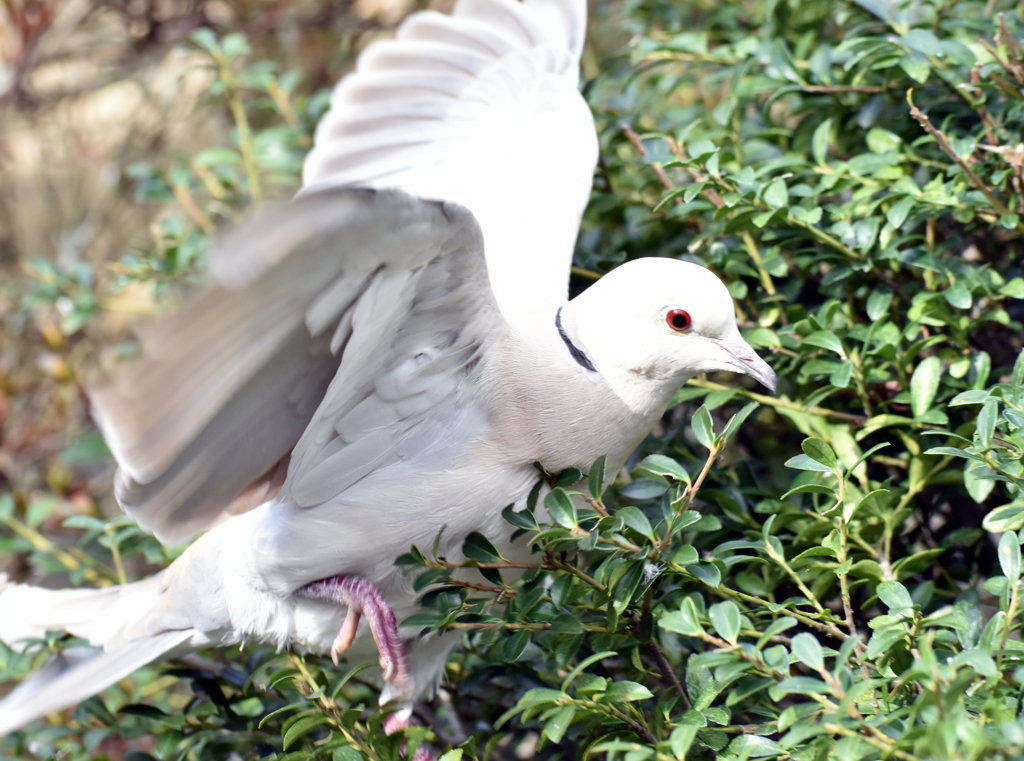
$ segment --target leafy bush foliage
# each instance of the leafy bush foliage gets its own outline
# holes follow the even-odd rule
[[[732,759],[995,759],[1024,755],[1021,548],[1024,524],[1024,362],[1022,332],[1024,197],[1024,58],[1016,6],[996,0],[700,3],[630,0],[615,8],[600,8],[584,79],[600,128],[604,157],[578,249],[577,272],[584,281],[635,255],[670,255],[705,262],[728,280],[750,342],[769,354],[783,382],[777,398],[731,385],[733,379],[698,379],[680,391],[664,428],[606,492],[600,460],[588,474],[561,473],[526,511],[505,513],[510,527],[536,548],[531,563],[510,563],[485,536],[472,535],[463,549],[483,579],[467,582],[456,564],[423,546],[399,559],[424,590],[425,610],[408,624],[464,632],[464,645],[449,665],[449,683],[405,737],[383,737],[373,688],[360,671],[258,649],[165,671],[149,669],[75,709],[73,725],[37,727],[1,746],[27,757],[117,757],[178,759],[228,756],[392,760],[424,741],[443,749],[443,758]],[[263,62],[248,63],[242,37],[195,36],[219,74],[210,98],[232,110],[237,142],[182,161],[132,168],[142,201],[177,203],[156,249],[120,261],[102,287],[177,281],[200,260],[206,236],[239,206],[293,180],[326,95],[300,96],[298,82]],[[0,548],[81,583],[123,579],[126,557],[165,563],[164,551],[125,520],[72,519],[79,545],[59,547],[39,532],[49,506],[3,497],[0,518],[14,533]],[[72,295],[82,317],[63,324],[76,332],[102,304],[95,284],[43,266],[31,299]],[[15,677],[41,658],[2,653],[0,677]]]

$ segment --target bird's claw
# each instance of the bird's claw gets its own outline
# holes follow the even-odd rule
[[[346,651],[352,644],[355,638],[362,613],[361,608],[354,604],[348,607],[346,615],[341,627],[338,632],[330,650],[330,655],[334,665],[338,666],[339,660],[339,656]]]
[[[383,671],[383,678],[395,688],[395,693],[399,695],[411,694],[412,682],[407,663],[405,649],[398,632],[396,617],[377,588],[370,582],[357,576],[339,575],[307,584],[295,592],[299,596],[338,604],[347,607],[346,615],[330,649],[331,660],[337,665],[339,656],[349,648],[355,639],[361,618],[365,616],[378,650],[380,665]]]

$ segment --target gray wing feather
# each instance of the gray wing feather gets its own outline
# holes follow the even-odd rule
[[[487,279],[483,259],[469,249],[435,258],[399,287],[372,288],[372,297],[356,306],[352,333],[342,357],[341,365],[311,423],[292,453],[288,477],[281,496],[302,507],[314,507],[336,498],[366,476],[428,450],[452,431],[459,409],[473,405],[477,391],[471,379],[487,339],[502,321],[489,289],[479,287]],[[374,315],[372,330],[359,331],[359,324]],[[379,307],[382,299],[389,307]]]
[[[451,338],[452,329],[486,311],[485,327],[500,321],[487,281],[479,230],[469,212],[455,205],[420,200],[399,191],[341,190],[310,194],[264,216],[226,240],[213,256],[212,269],[220,282],[177,313],[157,322],[142,338],[143,355],[110,384],[92,392],[95,413],[120,464],[117,493],[126,511],[165,542],[186,540],[218,520],[231,501],[252,486],[268,482],[284,462],[289,464],[284,491],[310,489],[319,496],[354,482],[379,465],[406,435],[402,426],[415,424],[407,415],[421,414],[459,382],[451,373],[464,365],[486,331],[477,331],[460,344]],[[342,466],[339,474],[321,477],[331,466],[316,467],[326,461]],[[372,407],[379,382],[384,407]],[[459,356],[436,359],[444,353],[444,347]],[[424,367],[423,355],[436,357]]]

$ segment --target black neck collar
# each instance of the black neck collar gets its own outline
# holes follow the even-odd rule
[[[580,366],[589,371],[596,372],[596,368],[586,353],[573,343],[562,326],[561,315],[562,308],[560,306],[556,313],[555,324],[559,335],[572,357]]]

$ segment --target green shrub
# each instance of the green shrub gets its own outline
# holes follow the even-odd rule
[[[453,577],[453,562],[415,547],[401,562],[418,567],[426,605],[416,625],[464,630],[464,645],[449,665],[449,685],[426,713],[434,729],[409,729],[408,740],[450,748],[444,758],[513,758],[533,747],[544,758],[994,759],[1024,756],[1020,581],[1024,507],[1024,368],[1022,330],[1024,199],[1024,60],[1015,5],[995,1],[690,3],[632,0],[603,13],[584,72],[601,133],[603,158],[578,250],[577,271],[584,280],[634,256],[660,254],[706,262],[728,280],[751,344],[769,353],[782,381],[777,398],[733,386],[734,379],[699,379],[681,390],[663,431],[646,442],[626,475],[604,494],[597,462],[582,502],[569,498],[580,473],[566,473],[544,501],[551,520],[506,510],[507,522],[536,545],[534,561],[522,569],[500,557],[486,537],[470,536],[464,552],[487,582],[468,584]],[[38,729],[3,746],[40,758],[59,746],[69,759],[102,757],[101,740],[158,734],[144,757],[175,759],[266,755],[281,758],[394,759],[403,738],[381,738],[374,689],[354,671],[257,649],[228,658],[236,667],[217,680],[207,668],[185,669],[194,693],[166,692],[155,669],[74,710],[87,729]],[[239,128],[234,148],[213,148],[184,165],[136,170],[144,198],[183,201],[186,216],[169,234],[167,248],[138,257],[133,278],[177,277],[198,259],[192,248],[231,208],[294,175],[324,97],[292,98],[294,83],[261,64],[238,65],[242,40],[197,38],[222,69],[213,97],[233,108]],[[2,548],[75,575],[117,578],[123,551],[157,558],[159,550],[124,521],[80,527],[103,542],[70,552],[48,545],[36,529],[44,514],[0,500],[0,518],[20,532]],[[281,122],[253,130],[242,115],[269,104]],[[24,672],[26,658],[0,657],[0,676]]]

